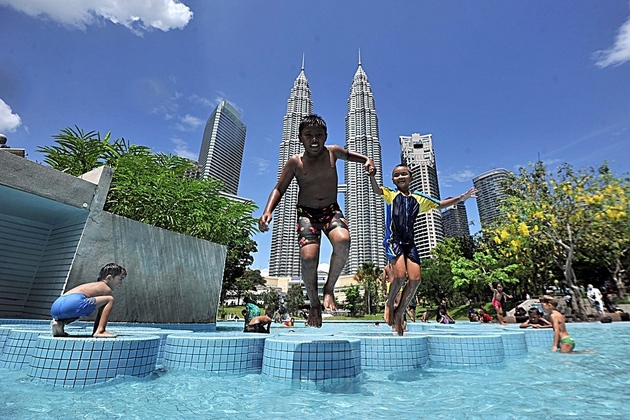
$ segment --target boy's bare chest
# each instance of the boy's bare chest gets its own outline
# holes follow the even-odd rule
[[[334,159],[330,158],[327,153],[317,159],[301,159],[300,163],[296,169],[296,177],[298,182],[301,187],[308,185],[318,185],[322,186],[332,184],[336,186],[337,180],[337,171],[335,165]]]

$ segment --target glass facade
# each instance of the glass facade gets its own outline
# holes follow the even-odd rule
[[[206,123],[198,162],[202,176],[222,180],[225,184],[223,192],[237,196],[246,135],[246,128],[240,119],[240,115],[227,101],[222,101],[213,112]]]

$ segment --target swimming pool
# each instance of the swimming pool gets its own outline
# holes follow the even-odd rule
[[[293,419],[314,416],[325,419],[366,418],[427,418],[438,419],[481,418],[544,418],[595,417],[630,418],[630,407],[623,403],[630,395],[630,363],[627,355],[630,348],[630,323],[608,323],[567,324],[569,331],[576,341],[578,350],[591,349],[596,353],[574,354],[551,353],[548,347],[532,347],[522,356],[506,358],[501,364],[459,368],[426,365],[421,369],[400,372],[365,370],[355,380],[321,389],[306,389],[259,374],[226,375],[197,371],[156,370],[148,377],[115,379],[103,385],[80,389],[55,388],[31,381],[23,370],[0,369],[0,418],[22,419],[45,418],[141,418],[258,418]],[[384,323],[377,329],[371,324],[325,323],[322,329],[295,328],[296,334],[336,334],[349,331],[368,334],[388,328]],[[496,325],[474,325],[476,329],[483,332],[505,330]],[[466,323],[457,323],[452,330],[466,332],[472,327]],[[287,332],[286,328],[273,328],[271,334]],[[506,331],[518,331],[517,326],[509,326]]]

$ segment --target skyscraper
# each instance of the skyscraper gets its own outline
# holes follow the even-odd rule
[[[509,173],[506,169],[498,168],[486,172],[479,175],[473,179],[473,185],[478,191],[476,200],[482,228],[488,227],[497,219],[500,214],[499,204],[506,196],[502,182],[508,178]]]
[[[344,274],[354,274],[364,262],[374,262],[378,268],[385,265],[386,259],[382,245],[384,234],[384,205],[382,199],[373,193],[362,164],[345,161],[344,166],[345,194],[345,215],[348,220],[351,239],[351,243],[348,261],[344,270]],[[348,150],[356,152],[372,158],[377,170],[377,182],[382,186],[382,169],[381,150],[379,138],[378,122],[372,90],[366,74],[362,67],[361,60],[359,55],[359,63],[352,82],[348,102],[348,112],[345,120],[346,140],[345,146]]]
[[[399,136],[401,148],[401,161],[409,167],[413,178],[410,186],[412,190],[417,190],[435,198],[440,198],[434,149],[432,145],[432,134],[422,135],[415,133],[410,136]],[[430,258],[430,252],[444,237],[444,233],[441,214],[437,208],[428,212],[419,214],[414,225],[415,231],[415,240],[418,251],[421,258]]]
[[[466,207],[464,202],[459,202],[443,209],[441,215],[443,223],[445,237],[465,237],[470,236],[470,232],[467,214]]]
[[[240,119],[240,115],[227,101],[221,101],[209,118],[205,127],[199,158],[199,164],[202,176],[218,179],[225,183],[223,191],[229,194],[237,195],[246,135],[246,128]]]
[[[298,276],[301,272],[299,252],[295,227],[296,215],[295,207],[297,203],[298,189],[297,183],[294,178],[274,211],[269,266],[269,276]],[[287,103],[287,110],[284,118],[277,173],[279,177],[286,162],[290,156],[301,153],[304,149],[298,138],[299,130],[299,125],[302,119],[313,112],[313,106],[309,84],[304,71],[304,61],[303,59],[301,70],[295,81]]]

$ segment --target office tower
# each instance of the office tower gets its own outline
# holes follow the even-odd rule
[[[344,270],[344,274],[355,274],[364,262],[372,262],[378,267],[384,267],[386,260],[382,243],[384,236],[384,205],[382,199],[372,191],[363,165],[353,162],[344,161],[345,205],[344,213],[349,222],[351,243],[348,261]],[[378,183],[382,186],[382,165],[378,123],[373,94],[367,76],[362,67],[360,56],[358,67],[353,79],[348,100],[348,112],[345,120],[346,140],[345,146],[348,150],[356,152],[372,158],[377,170],[376,176]]]
[[[456,204],[449,206],[442,210],[441,216],[443,223],[445,237],[466,237],[470,236],[470,233],[466,208],[464,201],[456,203]]]
[[[295,228],[298,190],[297,181],[293,179],[274,212],[272,227],[272,232],[269,267],[269,276],[298,276],[301,272],[297,234]],[[290,156],[303,152],[303,147],[298,138],[300,121],[307,115],[312,114],[313,106],[309,84],[304,71],[304,59],[301,70],[295,81],[287,103],[287,109],[284,119],[277,173],[279,177],[286,162]]]
[[[229,194],[237,195],[246,135],[246,128],[240,119],[240,115],[227,101],[221,101],[209,118],[205,128],[199,156],[199,164],[202,176],[218,179],[225,183],[223,191]]]
[[[435,157],[431,134],[423,135],[415,133],[410,136],[399,136],[401,148],[401,161],[409,167],[413,177],[411,184],[411,189],[416,190],[435,198],[440,198]],[[419,214],[415,224],[415,240],[418,251],[421,258],[430,258],[430,251],[444,238],[444,234],[441,213],[437,208],[428,212]]]
[[[498,168],[481,174],[473,179],[473,185],[478,191],[476,200],[482,228],[487,228],[497,219],[500,214],[500,203],[506,196],[502,182],[508,178],[509,173],[506,169]]]

